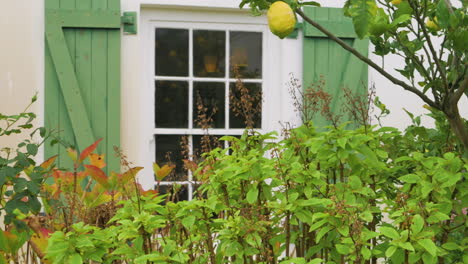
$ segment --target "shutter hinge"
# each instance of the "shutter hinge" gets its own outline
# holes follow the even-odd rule
[[[122,18],[121,16],[121,21],[123,25],[123,32],[126,34],[132,35],[137,34],[137,12],[124,12]]]
[[[292,39],[297,39],[298,34],[299,30],[303,28],[303,23],[301,22],[297,22],[295,26],[294,30],[291,34],[286,37]]]

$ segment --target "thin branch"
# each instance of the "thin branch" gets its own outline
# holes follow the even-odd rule
[[[362,54],[352,47],[350,46],[317,23],[306,15],[299,9],[297,9],[296,13],[303,18],[306,22],[310,24],[326,35],[329,38],[351,53],[359,59],[367,64],[373,68],[393,83],[400,86],[405,89],[417,95],[426,103],[430,106],[434,108],[439,109],[440,107],[433,101],[418,89],[396,78]]]
[[[468,73],[465,73],[465,76],[463,81],[457,91],[454,93],[452,98],[451,99],[451,103],[453,104],[458,103],[458,102],[463,94],[467,91],[468,91]]]
[[[413,1],[408,1],[415,13],[415,16],[414,16],[418,23],[425,37],[430,50],[432,54],[433,59],[440,74],[444,84],[446,91],[449,91],[449,88],[447,80],[445,71],[442,67],[439,60],[431,39],[424,25],[424,21],[421,20],[420,14],[418,11],[418,6],[414,5]]]

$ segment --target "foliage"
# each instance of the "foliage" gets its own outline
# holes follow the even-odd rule
[[[319,133],[309,124],[289,131],[289,136],[278,142],[274,134],[247,133],[240,138],[224,137],[231,142],[230,150],[214,149],[199,166],[193,166],[194,174],[202,185],[193,201],[169,202],[162,195],[134,198],[122,201],[114,217],[106,226],[97,228],[80,224],[65,232],[58,232],[52,235],[47,256],[55,263],[73,258],[87,263],[91,260],[107,263],[118,260],[127,263],[316,263],[325,262],[344,263],[348,262],[361,263],[381,258],[393,263],[433,263],[438,262],[463,263],[466,258],[467,241],[465,237],[467,216],[463,211],[466,207],[467,193],[466,173],[468,164],[459,154],[442,150],[436,151],[437,145],[431,146],[429,142],[430,133],[417,132],[417,123],[406,134],[392,128],[345,130],[342,125]],[[94,256],[87,250],[93,247],[99,249]],[[399,152],[394,145],[403,147]]]
[[[452,132],[464,146],[468,150],[468,127],[459,112],[458,103],[463,95],[468,96],[468,74],[466,50],[468,46],[468,22],[466,1],[462,1],[455,8],[449,0],[347,0],[343,8],[344,14],[352,19],[355,31],[359,38],[368,37],[375,47],[374,54],[382,56],[394,54],[404,59],[404,67],[397,69],[401,76],[391,74],[381,67],[338,38],[315,21],[309,18],[301,9],[304,5],[317,4],[310,1],[285,1],[308,23],[315,27],[331,39],[366,63],[392,82],[410,92],[415,94],[431,107],[442,112],[449,122]],[[268,9],[275,0],[242,0],[240,7],[249,4],[254,14],[261,14],[262,10]]]
[[[4,148],[0,149],[0,217],[2,217],[5,227],[0,230],[0,263],[11,261],[18,261],[19,256],[18,251],[29,238],[30,234],[29,229],[25,221],[28,214],[35,214],[39,213],[41,206],[39,198],[39,194],[41,187],[50,171],[55,158],[53,157],[43,163],[38,165],[34,159],[38,152],[39,148],[50,135],[44,128],[33,129],[33,122],[36,115],[28,110],[37,99],[35,95],[29,105],[20,114],[14,115],[8,115],[0,114],[0,137],[6,137],[17,134],[25,134],[26,139],[18,144],[16,148]],[[38,144],[36,140],[40,140]]]
[[[52,133],[47,133],[43,127],[30,132],[30,138],[21,142],[15,150],[8,148],[3,148],[0,153],[0,212],[6,228],[0,230],[0,263],[22,262],[37,258],[47,262],[44,258],[50,235],[54,232],[67,232],[72,229],[76,232],[90,232],[81,224],[75,224],[83,221],[94,225],[103,227],[114,215],[117,207],[116,203],[121,200],[142,195],[154,195],[155,191],[145,191],[135,182],[135,176],[141,168],[127,168],[126,172],[120,174],[112,172],[108,177],[101,169],[106,166],[103,155],[94,153],[101,139],[79,153],[70,147],[67,151],[74,164],[70,171],[55,169],[54,164],[57,156],[51,157],[38,166],[34,160],[39,148]],[[35,114],[27,111],[36,98],[35,96],[30,105],[21,113],[17,115],[0,115],[0,123],[5,126],[0,128],[0,136],[25,133],[27,129],[31,129]],[[61,260],[66,262],[79,263],[77,256],[72,254]],[[92,259],[96,259],[95,249],[87,248]],[[35,143],[34,136],[38,131],[41,139],[40,143]],[[159,176],[169,173],[172,169],[163,168],[165,172],[158,172]],[[82,241],[83,247],[80,252],[84,254],[87,241]],[[22,248],[27,244],[27,249]]]

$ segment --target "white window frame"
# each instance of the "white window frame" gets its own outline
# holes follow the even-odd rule
[[[140,107],[144,113],[137,119],[149,121],[142,126],[143,131],[136,131],[138,136],[142,137],[144,142],[142,146],[146,159],[141,163],[145,168],[139,176],[139,181],[145,189],[155,184],[151,168],[155,157],[154,134],[180,134],[181,129],[172,129],[154,128],[154,66],[154,32],[156,27],[170,27],[189,28],[195,25],[207,25],[203,28],[197,27],[195,29],[205,29],[241,31],[249,31],[262,32],[262,45],[263,49],[262,60],[262,127],[259,132],[279,131],[281,127],[280,122],[290,121],[290,117],[295,115],[289,107],[290,103],[287,97],[288,93],[285,84],[288,78],[288,73],[284,74],[285,69],[291,68],[291,72],[299,72],[295,53],[288,63],[282,50],[291,49],[291,43],[297,44],[300,39],[282,41],[269,32],[267,21],[264,16],[256,17],[250,15],[248,10],[211,8],[194,8],[154,6],[150,8],[144,8],[140,13],[140,39],[143,57],[142,58],[143,65],[141,75],[145,86],[139,88],[138,92],[145,95],[140,97],[143,101]],[[243,129],[211,129],[209,135],[221,135],[242,133]],[[202,134],[203,129],[195,129],[187,129],[187,134]],[[168,79],[174,80],[178,77],[168,77]],[[226,78],[218,78],[224,82]],[[203,80],[203,78],[193,78],[197,80]],[[295,48],[301,49],[301,45]]]

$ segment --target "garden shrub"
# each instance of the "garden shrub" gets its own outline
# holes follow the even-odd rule
[[[377,258],[392,263],[464,263],[468,262],[466,230],[467,186],[466,180],[468,165],[459,152],[451,152],[446,149],[436,151],[437,142],[431,147],[428,140],[434,135],[414,124],[406,134],[392,128],[364,127],[348,131],[344,126],[317,132],[310,123],[289,131],[282,141],[273,134],[246,133],[240,138],[224,137],[232,143],[229,149],[214,149],[198,167],[192,166],[195,177],[201,184],[195,199],[176,203],[166,202],[163,196],[134,197],[121,202],[121,207],[106,227],[100,228],[79,224],[67,231],[54,233],[50,239],[47,257],[54,263],[62,263],[65,259],[72,263],[95,261],[106,263],[354,263],[377,263]],[[97,248],[96,254],[89,253],[92,248]]]

